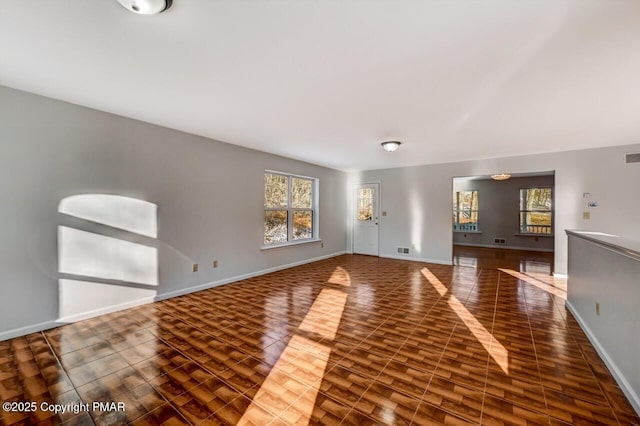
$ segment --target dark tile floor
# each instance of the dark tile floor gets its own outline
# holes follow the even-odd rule
[[[0,401],[31,401],[68,404],[114,401],[125,403],[125,411],[94,410],[56,414],[41,410],[30,413],[0,411],[2,424],[167,424],[411,424],[640,424],[640,420],[574,319],[564,307],[565,284],[543,273],[510,269],[473,269],[351,255],[323,261],[13,339],[0,343]]]

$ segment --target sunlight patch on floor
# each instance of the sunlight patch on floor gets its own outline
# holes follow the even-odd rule
[[[301,336],[295,335],[282,353],[277,363],[272,369],[238,423],[240,425],[266,424],[288,408],[292,403],[296,404],[298,417],[296,424],[309,424],[315,403],[298,405],[297,400],[303,395],[305,400],[315,400],[324,374],[331,351],[327,346]],[[310,352],[305,349],[312,348],[313,356],[308,356]],[[302,406],[310,409],[301,410]]]
[[[566,300],[566,290],[549,284],[527,274],[515,271],[511,269],[499,268],[499,270],[520,280],[561,298]]]
[[[328,281],[328,283],[349,286],[351,285],[351,281],[349,273],[345,269],[341,267],[336,267]]]
[[[450,307],[465,324],[467,327],[503,371],[508,375],[509,369],[509,362],[508,351],[462,304],[455,295],[450,294],[447,303]],[[421,269],[423,275],[442,297],[449,291],[442,283],[427,267]]]
[[[305,331],[316,334],[325,339],[334,340],[342,315],[343,310],[346,303],[347,294],[338,290],[328,289],[323,289],[318,296],[299,327],[299,329]]]
[[[317,336],[319,342],[298,334],[294,335],[289,342],[238,423],[240,425],[262,424],[274,419],[270,415],[280,415],[295,402],[295,408],[296,424],[307,425],[311,419],[320,385],[324,376],[331,351],[330,347],[321,343],[323,340],[331,341],[335,338],[347,300],[348,294],[339,290],[324,288],[318,295],[300,325],[298,330]],[[350,285],[350,277],[347,271],[340,267],[336,267],[327,283]]]

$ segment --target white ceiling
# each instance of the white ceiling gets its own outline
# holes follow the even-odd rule
[[[126,12],[115,0],[3,0],[0,10],[0,84],[220,140],[344,170],[371,169],[635,143],[640,142],[640,0],[488,0],[482,1],[428,0],[175,0],[171,10],[151,18]],[[378,144],[389,139],[404,141],[396,153],[385,153]]]

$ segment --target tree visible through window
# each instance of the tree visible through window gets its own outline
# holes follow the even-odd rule
[[[265,186],[265,197],[264,201],[265,217],[264,244],[274,244],[309,239],[314,238],[315,204],[314,199],[315,179],[282,174],[270,172],[266,172],[264,180]]]
[[[453,216],[454,230],[465,231],[478,231],[478,190],[470,190],[468,191],[461,191],[455,192],[453,202]]]
[[[371,221],[373,218],[373,200],[374,194],[372,188],[359,188],[357,194],[357,204],[358,208],[357,217],[359,221]]]
[[[552,232],[552,188],[548,187],[539,187],[537,188],[524,188],[520,189],[520,233],[550,235]]]

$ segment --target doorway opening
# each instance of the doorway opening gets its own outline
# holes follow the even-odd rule
[[[555,172],[520,173],[493,177],[486,175],[453,178],[453,226],[453,261],[455,265],[495,269],[503,268],[523,272],[554,274],[554,204]]]

